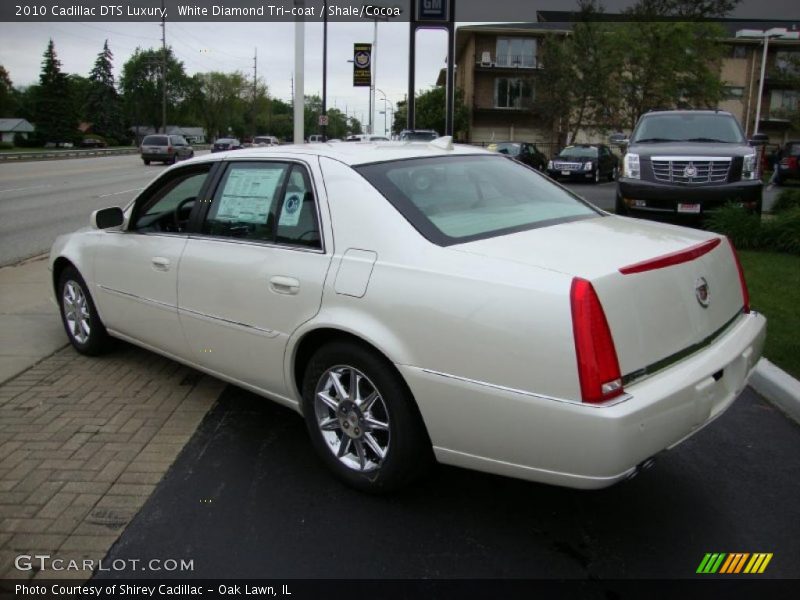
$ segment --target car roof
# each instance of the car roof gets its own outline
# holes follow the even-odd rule
[[[361,142],[357,143],[321,143],[294,145],[285,145],[277,147],[261,147],[245,148],[229,155],[237,160],[246,159],[267,159],[287,155],[324,156],[352,166],[380,162],[416,158],[461,155],[485,155],[496,156],[493,152],[472,146],[456,144],[447,149],[445,145],[431,142]],[[214,160],[223,160],[230,154],[226,153],[218,153],[213,155],[209,154],[193,159],[193,163]]]
[[[641,115],[644,117],[657,115],[672,114],[686,115],[697,114],[716,114],[730,116],[734,116],[729,111],[710,109],[684,109],[680,110],[672,110],[650,111]]]

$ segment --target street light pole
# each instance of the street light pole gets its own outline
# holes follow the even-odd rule
[[[757,99],[756,100],[756,111],[753,135],[759,134],[763,90],[766,71],[766,65],[768,50],[768,43],[770,38],[800,39],[800,32],[790,32],[785,28],[776,27],[766,30],[757,30],[745,29],[736,31],[735,37],[740,38],[763,39],[763,50]]]

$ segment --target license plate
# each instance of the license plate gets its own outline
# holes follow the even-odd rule
[[[563,170],[565,171],[561,171],[562,176],[568,176],[570,175],[570,171]]]
[[[683,213],[698,214],[701,212],[701,204],[687,204],[679,203],[677,209],[679,213]]]
[[[646,201],[642,200],[635,200],[634,202],[634,206],[639,207],[646,207],[647,205]]]

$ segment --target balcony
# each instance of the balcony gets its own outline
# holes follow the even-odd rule
[[[488,52],[483,52],[476,62],[476,69],[481,70],[496,70],[500,69],[505,70],[528,70],[541,69],[542,65],[534,54],[510,55],[499,55],[493,56]]]

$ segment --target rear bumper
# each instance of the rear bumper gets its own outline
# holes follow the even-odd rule
[[[141,157],[143,160],[162,161],[171,161],[175,154],[163,153],[141,153]]]
[[[700,204],[700,214],[713,211],[729,203],[742,204],[760,213],[763,187],[761,181],[745,181],[721,185],[679,186],[626,178],[621,178],[618,182],[618,194],[627,209],[632,212],[679,215],[678,204]]]
[[[588,489],[607,487],[631,475],[638,465],[662,451],[673,447],[721,415],[741,393],[761,354],[766,332],[766,319],[757,312],[741,316],[714,344],[671,367],[630,385],[623,400],[607,406],[595,406],[559,400],[408,366],[398,366],[416,399],[440,462],[545,483]]]

